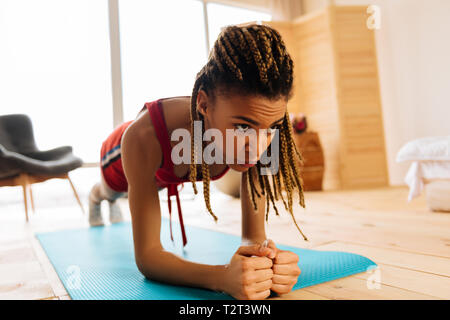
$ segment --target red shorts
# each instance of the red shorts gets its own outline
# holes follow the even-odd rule
[[[133,121],[129,121],[117,126],[102,144],[101,151],[101,159],[100,163],[102,176],[109,187],[113,190],[119,192],[128,192],[128,184],[123,170],[121,158],[121,139],[124,132]]]

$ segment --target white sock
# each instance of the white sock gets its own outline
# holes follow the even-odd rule
[[[98,187],[97,185],[92,188],[90,193],[89,196],[89,224],[92,226],[99,226],[104,225],[104,224],[101,211],[101,199],[100,201],[97,195],[98,191]]]
[[[120,207],[116,201],[110,202],[112,201],[109,201],[110,217],[110,222],[113,223],[118,223],[123,221],[123,218],[122,213]]]

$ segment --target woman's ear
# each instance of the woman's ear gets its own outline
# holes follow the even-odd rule
[[[203,90],[199,90],[197,96],[197,103],[196,108],[198,113],[204,117],[202,118],[206,118],[208,111],[208,97],[205,91]]]

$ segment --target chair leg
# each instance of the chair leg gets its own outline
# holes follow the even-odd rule
[[[22,185],[24,201],[25,212],[26,218],[26,222],[30,221],[29,220],[28,215],[28,208],[27,193],[26,191],[27,187],[26,178],[22,180]]]
[[[82,204],[80,200],[77,192],[68,174],[67,177],[67,178],[69,182],[74,193],[76,199],[81,208],[83,214],[84,216],[85,212]]]
[[[34,215],[35,213],[35,209],[33,195],[32,190],[32,186],[30,183],[28,186],[28,190],[30,198],[31,206],[33,213]]]

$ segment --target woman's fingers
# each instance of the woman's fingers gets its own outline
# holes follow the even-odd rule
[[[296,284],[297,282],[298,277],[296,276],[286,275],[282,275],[274,274],[272,278],[272,282],[275,284],[285,285],[289,285]]]
[[[271,292],[270,293],[270,289],[269,289],[262,291],[258,292],[251,296],[255,300],[263,300],[268,297],[269,297]]]
[[[260,249],[261,255],[266,256],[271,259],[273,259],[275,258],[277,253],[276,250],[278,249],[275,249],[267,247],[261,247]]]
[[[279,250],[276,246],[273,240],[269,239],[266,240],[268,240],[268,244],[267,247],[271,249],[272,249],[272,253],[271,253],[267,256],[272,259],[274,259],[278,254]]]
[[[254,273],[254,280],[255,282],[259,282],[268,280],[272,279],[273,275],[274,275],[272,269],[268,269],[255,270]]]
[[[272,278],[272,285],[271,290],[279,294],[289,293],[298,280],[298,276],[300,275],[301,271],[298,265],[299,257],[295,253],[288,251],[279,250],[277,255],[274,260],[274,264],[272,268],[274,274]]]
[[[273,261],[270,259],[266,257],[259,257],[255,256],[253,257],[245,258],[245,263],[244,261],[245,266],[249,269],[259,270],[260,269],[271,269],[273,265]]]
[[[292,289],[294,285],[286,285],[276,284],[272,283],[271,290],[279,294],[282,294],[289,293]]]
[[[286,265],[273,265],[276,267],[277,271],[274,270],[274,274],[272,278],[272,283],[271,290],[279,294],[284,294],[290,292],[298,280],[298,276],[300,273],[300,269],[295,265],[284,264]],[[284,273],[285,274],[280,274],[280,271]]]
[[[261,246],[257,244],[253,244],[255,245],[246,245],[240,246],[236,252],[238,254],[244,256],[250,257],[254,255],[255,256],[263,256],[267,255],[268,252],[265,252],[260,250]]]
[[[276,274],[283,275],[298,276],[300,275],[301,271],[297,264],[274,264],[272,267],[272,269],[275,275]]]
[[[298,263],[299,259],[298,255],[290,251],[279,250],[278,248],[278,252],[274,262],[276,264],[283,264]]]
[[[270,280],[260,281],[262,282],[257,282],[252,285],[252,289],[256,292],[267,291],[265,290],[270,290],[272,286],[272,280],[268,279]]]

